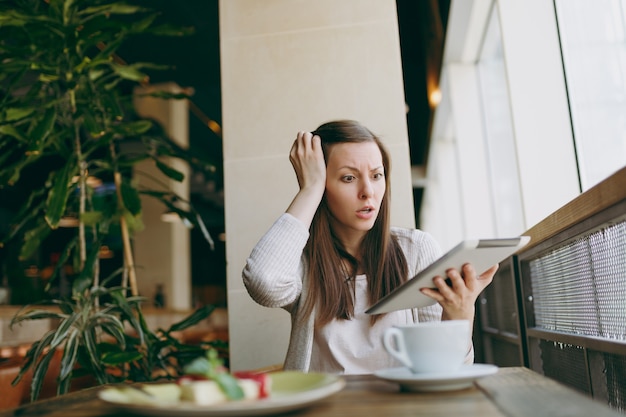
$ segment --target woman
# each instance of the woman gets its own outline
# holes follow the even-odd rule
[[[450,270],[447,274],[453,284],[449,287],[441,276],[433,279],[436,289],[421,289],[423,293],[437,301],[433,306],[371,316],[364,313],[365,309],[434,261],[440,256],[440,248],[430,235],[419,230],[390,227],[389,156],[381,142],[370,130],[355,121],[339,120],[323,124],[314,132],[299,131],[290,151],[290,160],[297,176],[300,189],[289,206],[254,248],[243,271],[244,284],[255,302],[268,307],[282,307],[291,313],[292,321],[290,341],[284,369],[352,374],[368,373],[399,365],[382,347],[382,335],[385,329],[393,325],[427,321],[462,319],[473,321],[475,301],[480,293],[491,281],[498,265],[478,277],[470,265],[465,265],[463,271]],[[469,344],[467,362],[473,362],[473,348]]]

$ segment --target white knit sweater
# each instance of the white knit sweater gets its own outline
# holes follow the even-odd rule
[[[305,299],[307,288],[307,269],[303,255],[303,250],[309,237],[309,231],[299,220],[285,212],[275,222],[253,249],[242,272],[244,285],[252,298],[261,305],[268,307],[281,307],[291,314],[291,333],[284,369],[308,371],[310,362],[313,343],[314,314],[302,321],[302,303],[298,302]],[[391,232],[396,236],[408,262],[409,276],[413,276],[441,256],[441,249],[431,235],[419,230],[393,227]],[[415,309],[413,316],[420,321],[440,321],[442,309],[438,303],[425,308]]]

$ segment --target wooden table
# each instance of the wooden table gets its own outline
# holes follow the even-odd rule
[[[624,417],[624,415],[590,398],[528,369],[519,367],[501,368],[496,374],[479,379],[474,387],[456,391],[423,393],[411,392],[402,392],[397,384],[381,380],[373,376],[346,376],[347,386],[341,391],[304,409],[289,413],[288,416],[322,416],[326,417],[371,416],[393,417],[398,416],[479,416],[484,417],[499,416],[543,416],[558,417],[563,416],[600,417],[607,416]],[[97,398],[99,388],[97,387],[29,404],[4,412],[0,416],[95,417],[112,417],[121,415]]]

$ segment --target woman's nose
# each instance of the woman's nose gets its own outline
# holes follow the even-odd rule
[[[371,183],[369,180],[365,180],[362,184],[363,184],[360,192],[360,197],[364,199],[367,198],[371,197],[373,193],[373,188]]]

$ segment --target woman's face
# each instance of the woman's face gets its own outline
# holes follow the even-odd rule
[[[332,226],[336,235],[345,243],[359,239],[372,228],[377,217],[386,188],[385,174],[380,150],[376,142],[364,142],[360,143],[345,143],[332,145],[328,150],[327,161],[326,197],[328,207],[333,219]]]

